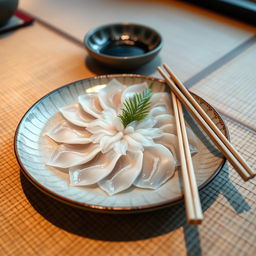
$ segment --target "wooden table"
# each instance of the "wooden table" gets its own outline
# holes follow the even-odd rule
[[[46,196],[29,183],[22,173],[14,155],[13,142],[15,130],[22,116],[31,105],[47,93],[60,86],[76,80],[100,74],[113,73],[117,71],[100,67],[93,62],[87,55],[82,44],[82,36],[91,28],[104,23],[126,20],[147,24],[159,30],[164,39],[164,46],[158,58],[135,72],[142,74],[158,76],[155,70],[156,66],[164,62],[169,64],[192,91],[202,96],[217,108],[228,126],[232,142],[252,166],[256,169],[256,138],[255,134],[256,122],[256,28],[180,2],[164,1],[105,1],[104,8],[99,9],[104,1],[76,1],[71,9],[67,1],[40,1],[21,1],[21,8],[37,18],[34,25],[0,36],[0,189],[0,255],[163,255],[256,255],[256,205],[256,181],[243,182],[231,166],[227,164],[216,178],[200,194],[205,218],[203,224],[199,227],[187,225],[183,204],[155,212],[136,215],[112,216],[87,212],[65,205]]]

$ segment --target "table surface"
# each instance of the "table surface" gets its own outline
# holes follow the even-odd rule
[[[160,63],[168,63],[191,90],[204,98],[217,109],[225,121],[229,130],[232,142],[254,169],[256,168],[256,138],[255,134],[256,122],[256,28],[182,2],[170,1],[88,1],[49,1],[30,1],[22,0],[19,7],[36,18],[33,25],[0,36],[0,191],[0,255],[168,255],[255,255],[256,249],[256,179],[244,182],[230,165],[226,164],[220,173],[200,194],[205,219],[201,226],[190,226],[186,224],[186,218],[183,204],[153,212],[134,215],[107,215],[88,212],[65,205],[47,196],[34,187],[22,174],[14,154],[13,145],[15,130],[21,118],[31,105],[47,93],[60,86],[73,81],[101,74],[114,73],[118,71],[100,67],[88,57],[82,43],[83,36],[89,29],[98,25],[125,20],[147,24],[159,30],[164,39],[164,46],[159,56],[154,61],[133,72],[145,75],[159,76],[155,70]]]

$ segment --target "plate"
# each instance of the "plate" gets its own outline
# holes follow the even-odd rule
[[[94,77],[74,82],[59,88],[49,93],[33,105],[27,112],[21,120],[16,131],[15,138],[15,152],[23,173],[35,186],[48,195],[56,199],[73,206],[85,209],[110,213],[126,213],[148,211],[165,207],[182,201],[183,198],[181,176],[180,170],[176,171],[174,177],[167,182],[157,190],[153,190],[141,189],[133,187],[121,193],[109,197],[106,193],[96,186],[80,187],[74,187],[69,185],[69,177],[68,173],[46,166],[45,163],[47,148],[49,145],[47,138],[43,135],[46,129],[48,129],[54,121],[59,108],[70,104],[77,101],[77,97],[82,94],[96,92],[102,88],[114,78],[128,86],[132,84],[144,82],[158,86],[166,86],[164,82],[156,78],[139,75],[121,74],[119,75],[110,75]],[[199,152],[193,158],[193,162],[198,186],[200,190],[208,184],[220,171],[226,160],[189,114],[185,111],[185,118],[187,123],[199,138]],[[194,95],[193,96],[226,137],[228,137],[228,131],[221,117],[211,105],[198,96]]]

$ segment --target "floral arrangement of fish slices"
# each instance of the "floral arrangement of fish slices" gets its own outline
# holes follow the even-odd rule
[[[168,93],[154,91],[154,86],[152,89],[152,94],[147,104],[147,111],[142,120],[134,120],[124,125],[122,114],[128,101],[142,93],[150,87],[147,83],[135,84],[127,87],[113,79],[109,84],[97,93],[80,95],[78,98],[78,102],[64,107],[59,110],[63,117],[63,120],[45,134],[59,145],[57,147],[48,160],[47,165],[59,168],[68,168],[70,179],[70,185],[75,186],[83,186],[96,184],[109,195],[113,195],[127,189],[132,186],[148,189],[157,189],[173,176],[177,166],[179,166],[179,156],[175,122],[170,98]],[[197,152],[197,139],[190,128],[187,127],[192,155]]]

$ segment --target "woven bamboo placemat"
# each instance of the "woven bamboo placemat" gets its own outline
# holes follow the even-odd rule
[[[256,65],[256,36],[254,36],[252,45],[238,56],[226,64],[220,69],[217,70],[210,75],[203,79],[191,88],[195,93],[199,94],[204,98],[215,106],[222,113],[229,116],[234,119],[255,130],[256,130],[256,85],[255,87],[256,81],[255,71]]]
[[[91,75],[89,70],[84,68],[84,54],[82,48],[63,39],[40,26],[36,25],[36,29],[30,28],[24,29],[22,33],[17,32],[16,36],[1,42],[0,55],[5,65],[1,66],[0,81],[1,90],[0,99],[0,210],[0,255],[94,255],[226,255],[254,255],[256,250],[255,241],[256,212],[255,207],[256,196],[255,189],[255,179],[245,183],[230,166],[226,165],[217,177],[200,194],[205,217],[203,224],[199,227],[187,226],[183,203],[160,211],[135,215],[108,215],[92,213],[77,209],[63,204],[45,195],[35,188],[21,173],[13,151],[13,141],[15,130],[21,117],[32,104],[46,93],[63,84]],[[255,156],[256,140],[255,132],[232,119],[225,118],[234,144],[243,154],[250,164],[256,168]],[[8,46],[17,51],[5,53]],[[35,45],[35,41],[40,45]]]

